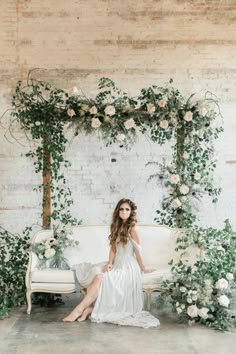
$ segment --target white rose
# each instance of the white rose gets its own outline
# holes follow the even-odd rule
[[[79,91],[78,91],[77,87],[73,86],[75,87],[70,88],[69,91],[69,95],[73,96],[74,95],[78,95]]]
[[[226,279],[222,278],[218,280],[215,284],[216,289],[224,289],[228,288],[228,281]]]
[[[184,152],[183,157],[184,160],[187,160],[189,158],[189,154],[186,152]]]
[[[127,130],[132,128],[135,127],[135,123],[133,119],[132,118],[128,120],[124,123],[124,125]]]
[[[193,296],[192,294],[192,300],[195,301],[199,298],[198,297],[195,293]]]
[[[89,110],[89,106],[86,104],[82,104],[81,108],[84,112],[88,112]]]
[[[187,289],[183,286],[182,285],[179,289],[181,293],[182,291],[182,293],[186,292]]]
[[[179,307],[177,307],[176,310],[179,315],[182,311],[183,310]]]
[[[93,115],[97,114],[97,108],[94,106],[92,106],[89,110],[90,114],[95,114]]]
[[[198,133],[195,129],[193,129],[190,134],[193,136],[197,135],[196,136],[199,134]]]
[[[187,197],[183,196],[181,198],[181,202],[186,202],[187,201]]]
[[[155,111],[155,106],[151,103],[149,103],[145,106],[147,107],[147,111],[150,113],[156,112]]]
[[[221,306],[225,307],[229,307],[228,306],[230,302],[229,298],[225,295],[220,295],[222,296],[218,297],[218,302]]]
[[[202,308],[198,310],[198,314],[201,318],[206,319],[208,318],[208,315],[209,309],[205,307]]]
[[[54,256],[55,254],[55,249],[49,248],[45,251],[44,255],[46,258],[50,258]]]
[[[119,133],[116,137],[117,140],[121,142],[125,140],[126,136],[125,138],[125,135],[120,133],[120,135]]]
[[[169,124],[167,120],[161,120],[160,123],[160,127],[163,129],[167,129]]]
[[[231,273],[227,273],[226,275],[226,279],[229,280],[233,280],[234,278],[233,274]]]
[[[181,201],[177,198],[176,198],[171,202],[171,206],[176,209],[182,206],[182,205]]]
[[[190,190],[188,186],[184,184],[182,184],[179,189],[181,194],[184,195],[188,194],[189,190]]]
[[[107,115],[104,117],[104,121],[108,123],[112,122],[111,121],[111,117]]]
[[[200,180],[201,176],[202,175],[198,172],[197,171],[194,175],[194,179],[196,180]]]
[[[41,124],[41,122],[40,121],[36,121],[35,124],[36,126],[40,126]]]
[[[162,99],[157,102],[157,103],[159,107],[164,108],[165,107],[167,102],[165,101],[167,100]]]
[[[192,299],[191,298],[187,298],[187,303],[191,304],[192,303]]]
[[[199,113],[203,116],[205,116],[207,112],[207,111],[206,107],[202,106],[200,106],[199,109]]]
[[[178,184],[180,181],[180,176],[177,174],[171,174],[170,179],[171,183],[176,184]]]
[[[74,110],[72,109],[68,109],[67,112],[68,116],[72,117],[76,114]]]
[[[170,121],[171,121],[171,123],[175,126],[177,123],[177,118],[176,117],[172,117]]]
[[[191,111],[187,111],[184,116],[184,120],[188,122],[192,120],[193,114]]]
[[[91,125],[92,127],[96,129],[100,127],[101,123],[99,119],[97,118],[92,118]]]
[[[114,115],[116,111],[114,106],[110,105],[108,105],[105,109],[104,111],[106,115],[113,116]]]
[[[188,306],[187,311],[187,315],[188,313],[189,317],[193,318],[198,316],[198,309],[196,305],[190,305],[192,306]]]

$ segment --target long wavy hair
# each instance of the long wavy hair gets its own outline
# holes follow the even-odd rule
[[[129,199],[121,199],[117,204],[113,213],[111,227],[110,225],[110,230],[111,234],[109,236],[110,245],[114,250],[116,245],[116,241],[118,240],[124,245],[127,243],[131,229],[135,226],[137,222],[136,215],[137,205]],[[126,203],[130,206],[131,212],[129,217],[125,222],[120,218],[119,214],[120,210],[120,206],[125,203]]]

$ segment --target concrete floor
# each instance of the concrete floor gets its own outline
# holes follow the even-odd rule
[[[160,328],[156,329],[146,329],[131,327],[121,327],[110,324],[98,324],[92,323],[88,320],[82,323],[63,323],[62,318],[73,308],[77,301],[75,295],[67,295],[63,298],[66,302],[65,305],[58,305],[51,308],[47,308],[39,307],[34,305],[31,316],[26,314],[26,308],[24,307],[13,310],[9,318],[0,321],[0,354],[13,354],[17,353],[28,354],[57,354],[78,354],[142,354],[236,354],[236,330],[232,332],[223,333],[198,325],[190,326],[178,323],[177,319],[168,311],[158,309],[153,306],[151,312],[159,317],[161,324]]]

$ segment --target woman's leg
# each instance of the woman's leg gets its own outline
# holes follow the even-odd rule
[[[102,279],[102,274],[98,274],[100,275],[96,275],[93,281],[87,289],[87,292],[83,300],[77,306],[68,316],[63,319],[63,321],[67,322],[71,322],[76,320],[76,319],[82,315],[83,311],[91,305],[96,299],[98,295]]]
[[[90,306],[88,307],[84,310],[82,314],[77,320],[78,322],[82,322],[82,321],[86,320],[87,317],[91,314],[93,310],[93,306]]]

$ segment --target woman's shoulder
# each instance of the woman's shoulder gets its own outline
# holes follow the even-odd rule
[[[138,234],[136,225],[135,225],[131,228],[130,233],[130,235],[132,239],[133,239],[139,243],[140,242]]]

